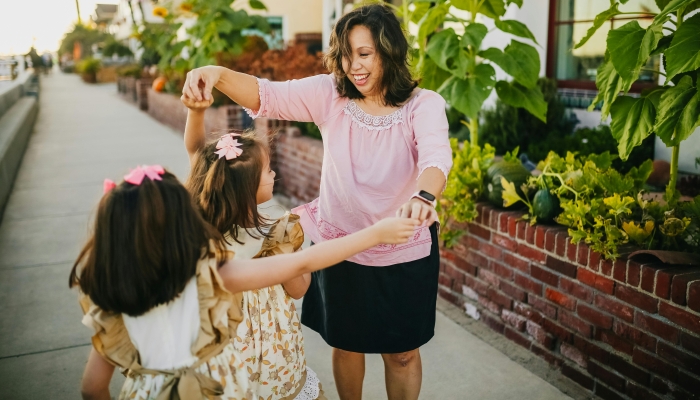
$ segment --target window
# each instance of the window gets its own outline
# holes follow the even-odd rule
[[[267,34],[257,29],[246,29],[242,31],[242,35],[254,35],[262,37],[265,41],[270,49],[284,49],[283,24],[283,17],[266,17],[266,18],[271,30]]]
[[[638,21],[641,27],[647,28],[654,17],[646,13],[658,13],[659,10],[654,0],[630,0],[625,4],[620,6],[620,11],[628,13],[640,13],[619,15],[599,28],[592,38],[581,48],[573,49],[574,45],[581,40],[592,25],[596,15],[610,7],[610,0],[550,0],[550,17],[547,71],[547,76],[558,79],[560,88],[596,90],[595,79],[598,66],[603,62],[608,32],[634,20]],[[658,56],[649,61],[631,91],[638,92],[643,88],[655,85],[659,75],[648,70],[659,70],[660,60]]]

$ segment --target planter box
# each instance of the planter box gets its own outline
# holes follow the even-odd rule
[[[184,132],[187,115],[187,109],[181,102],[179,96],[168,93],[156,92],[149,86],[145,91],[147,98],[147,111],[154,118],[180,132]],[[214,108],[210,108],[205,111],[205,125],[207,133],[218,132],[222,133],[231,129],[244,130],[246,121],[242,107],[235,105],[227,105]]]
[[[470,316],[483,322],[492,329],[543,358],[572,380],[602,397],[628,399],[661,398],[672,392],[674,398],[691,398],[690,393],[698,394],[700,363],[700,268],[640,263],[624,259],[605,260],[584,243],[572,244],[565,228],[560,226],[532,226],[519,219],[523,213],[504,211],[481,203],[478,219],[462,227],[469,231],[452,249],[441,248],[439,295],[462,308]]]

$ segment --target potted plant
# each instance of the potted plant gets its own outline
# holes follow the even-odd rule
[[[97,79],[96,78],[98,72],[102,66],[101,61],[97,59],[93,58],[87,58],[78,62],[77,69],[80,74],[83,80],[88,83],[96,83]]]

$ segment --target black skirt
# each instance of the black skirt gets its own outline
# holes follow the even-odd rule
[[[439,251],[436,224],[430,228],[432,239],[431,255],[418,260],[382,267],[366,266],[346,261],[312,274],[311,284],[303,300],[301,322],[321,335],[329,346],[343,350],[361,353],[399,353],[416,349],[429,341],[434,335],[439,268]]]

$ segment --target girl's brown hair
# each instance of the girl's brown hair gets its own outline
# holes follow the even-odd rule
[[[159,182],[146,177],[139,186],[123,182],[102,197],[98,207],[93,233],[82,250],[72,269],[69,280],[69,287],[78,286],[102,310],[134,316],[138,316],[159,305],[170,302],[182,292],[190,279],[195,276],[197,261],[203,257],[214,256],[223,262],[225,247],[222,236],[201,217],[188,192],[175,176],[166,171]],[[211,243],[216,247],[213,254],[209,253]]]
[[[381,4],[373,4],[360,7],[347,14],[338,20],[331,34],[329,49],[324,58],[325,67],[334,74],[336,78],[338,92],[341,96],[353,99],[361,99],[365,97],[349,79],[346,72],[343,68],[343,59],[352,59],[352,50],[349,40],[349,34],[352,29],[359,25],[367,27],[371,32],[376,50],[379,56],[383,73],[378,90],[384,94],[384,104],[397,107],[409,99],[413,91],[417,87],[417,83],[413,78],[409,69],[408,58],[408,52],[409,46],[399,21],[390,8]]]
[[[207,144],[195,154],[194,162],[186,186],[199,206],[205,220],[215,227],[220,233],[229,235],[239,244],[237,227],[257,231],[258,235],[265,236],[261,227],[269,225],[269,221],[257,211],[257,193],[263,169],[270,156],[270,147],[269,142],[257,136],[255,131],[246,131],[236,137],[242,151],[241,155],[230,160],[215,154],[218,140]]]

